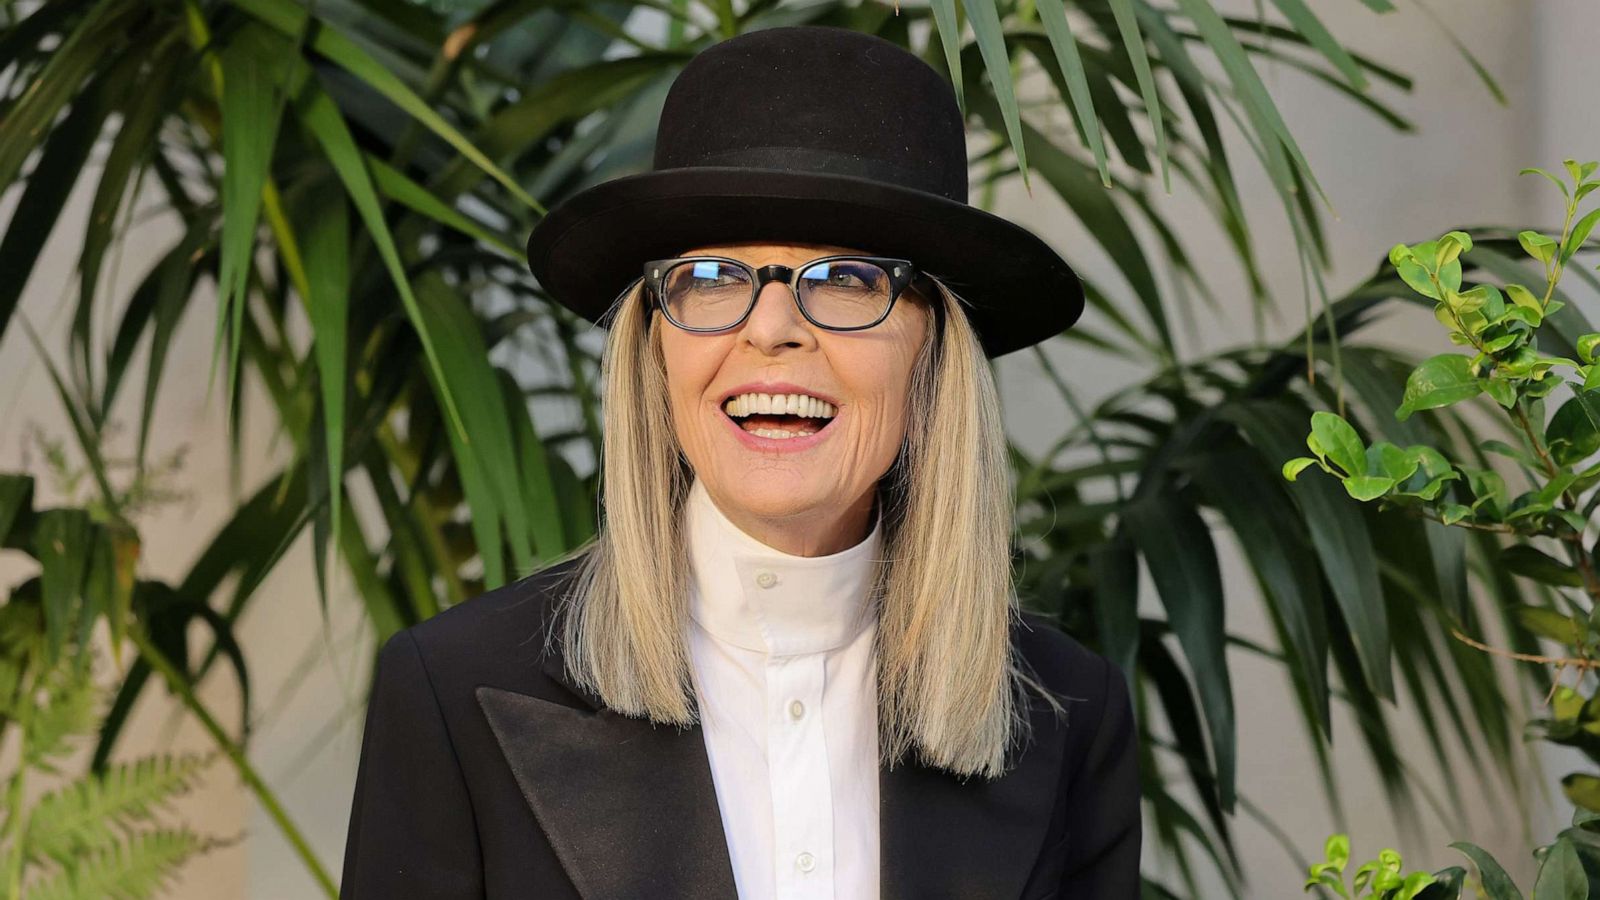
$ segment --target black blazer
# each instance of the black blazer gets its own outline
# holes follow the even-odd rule
[[[365,723],[343,866],[341,900],[534,900],[735,899],[736,891],[708,758],[699,726],[684,730],[618,714],[563,678],[559,656],[540,652],[557,585],[576,565],[571,560],[473,598],[392,636],[380,651]],[[911,762],[880,770],[881,900],[976,898],[980,900],[1130,900],[1139,896],[1140,789],[1134,725],[1126,680],[1118,669],[1036,614],[1012,635],[1046,686],[1074,697],[1064,726],[1032,695],[1035,734],[1015,769],[996,781],[966,780]]]

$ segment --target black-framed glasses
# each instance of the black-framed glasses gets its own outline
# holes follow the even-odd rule
[[[774,264],[757,268],[733,258],[714,256],[677,257],[646,262],[643,278],[656,304],[673,325],[691,332],[713,332],[735,327],[748,317],[762,288],[771,280],[787,284],[803,316],[817,327],[833,331],[855,331],[873,327],[886,319],[903,290],[921,276],[909,260],[878,256],[836,255],[815,259],[795,267]]]

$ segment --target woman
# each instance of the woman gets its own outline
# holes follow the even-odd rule
[[[342,885],[343,898],[1095,898],[1136,898],[1141,835],[1134,721],[1126,678],[1105,660],[1033,613],[1019,613],[1011,581],[1012,508],[1003,435],[988,360],[1066,329],[1082,311],[1082,289],[1069,267],[1032,233],[968,205],[962,118],[948,83],[918,58],[882,39],[838,28],[801,26],[750,32],[704,50],[676,78],[660,116],[653,170],[584,189],[543,218],[529,240],[529,267],[556,300],[609,329],[604,355],[603,518],[599,536],[570,559],[452,608],[391,638],[380,651],[356,783]]]

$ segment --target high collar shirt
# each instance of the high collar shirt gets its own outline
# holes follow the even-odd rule
[[[837,553],[818,557],[791,556],[758,541],[730,522],[696,479],[686,502],[685,521],[691,566],[690,617],[686,629],[703,733],[740,900],[877,900],[879,893],[878,749],[875,635],[877,620],[868,595],[882,543],[880,518],[864,541]]]

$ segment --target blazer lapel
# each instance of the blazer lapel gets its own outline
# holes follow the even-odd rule
[[[585,701],[585,709],[489,685],[477,686],[476,695],[523,795],[580,895],[588,900],[619,900],[646,896],[668,898],[735,898],[737,894],[710,768],[699,725],[683,730],[617,714],[565,679],[556,660],[546,656],[543,670]]]
[[[679,729],[617,714],[594,695],[567,680],[557,646],[540,660],[544,673],[582,701],[578,707],[491,685],[477,686],[476,696],[524,797],[581,896],[588,900],[619,900],[640,897],[736,899],[737,891],[701,726]],[[911,761],[880,770],[880,900],[923,900],[946,897],[1016,898],[1020,895],[1041,849],[1056,797],[1062,761],[1063,731],[1035,700],[1033,743],[1014,768],[999,780],[959,780],[946,771]]]

